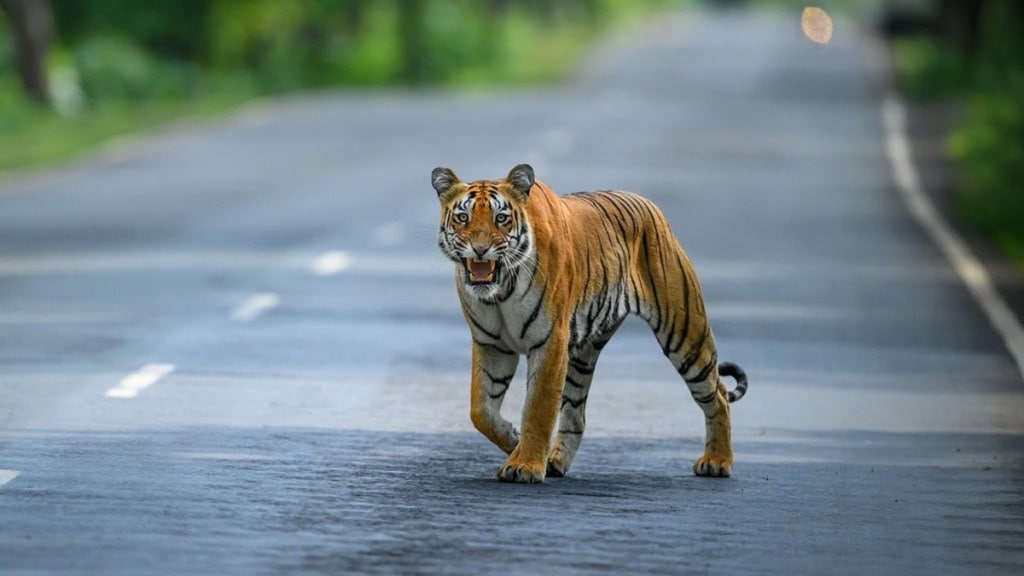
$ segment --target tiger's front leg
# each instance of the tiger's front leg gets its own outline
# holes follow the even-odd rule
[[[518,364],[519,355],[513,352],[505,352],[495,347],[482,345],[474,342],[472,350],[471,405],[471,420],[477,429],[507,454],[511,453],[519,442],[519,434],[512,424],[503,418],[500,413],[501,406]]]
[[[527,396],[524,408],[520,443],[497,473],[498,479],[506,482],[541,483],[545,478],[552,435],[558,416],[567,368],[568,348],[568,329],[556,326],[552,330],[545,344],[528,354]]]

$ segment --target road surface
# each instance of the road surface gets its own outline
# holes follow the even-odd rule
[[[175,127],[62,168],[0,183],[0,570],[3,574],[674,573],[929,573],[1022,573],[1024,560],[1024,383],[1005,346],[935,245],[906,211],[895,189],[886,152],[875,57],[851,26],[838,23],[832,44],[818,47],[800,36],[796,14],[708,13],[665,17],[606,42],[571,82],[553,89],[458,94],[441,91],[345,93],[302,96],[257,106],[215,125]],[[437,206],[429,171],[442,164],[468,179],[501,177],[522,161],[558,192],[612,187],[640,192],[662,206],[703,281],[721,358],[741,363],[750,375],[750,392],[733,410],[736,463],[732,479],[696,478],[689,467],[703,445],[702,415],[643,323],[628,321],[602,355],[589,405],[587,435],[569,476],[537,486],[499,484],[493,477],[504,456],[471,428],[468,416],[469,337],[457,305],[450,267],[435,246]],[[514,420],[524,393],[520,374],[505,405]]]

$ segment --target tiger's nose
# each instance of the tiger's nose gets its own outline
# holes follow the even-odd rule
[[[472,246],[473,250],[478,256],[482,258],[487,252],[490,248],[490,245],[477,244],[475,242]]]

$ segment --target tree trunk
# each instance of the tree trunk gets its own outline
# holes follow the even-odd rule
[[[54,34],[53,17],[49,0],[0,0],[0,8],[7,14],[13,34],[14,50],[17,71],[24,90],[35,101],[45,104],[49,103],[49,97],[45,66],[46,55]]]
[[[368,0],[350,0],[347,4],[347,16],[345,24],[345,28],[349,35],[353,37],[357,36],[361,32],[369,2]]]
[[[417,85],[427,83],[429,71],[427,64],[427,33],[425,19],[425,5],[423,0],[406,0],[400,3],[399,22],[399,32],[402,43],[402,56],[401,77],[406,84]]]

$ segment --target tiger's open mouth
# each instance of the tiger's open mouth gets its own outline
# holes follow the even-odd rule
[[[496,260],[480,260],[468,258],[464,260],[464,264],[469,275],[470,284],[475,285],[481,285],[490,284],[494,282],[497,265]]]

